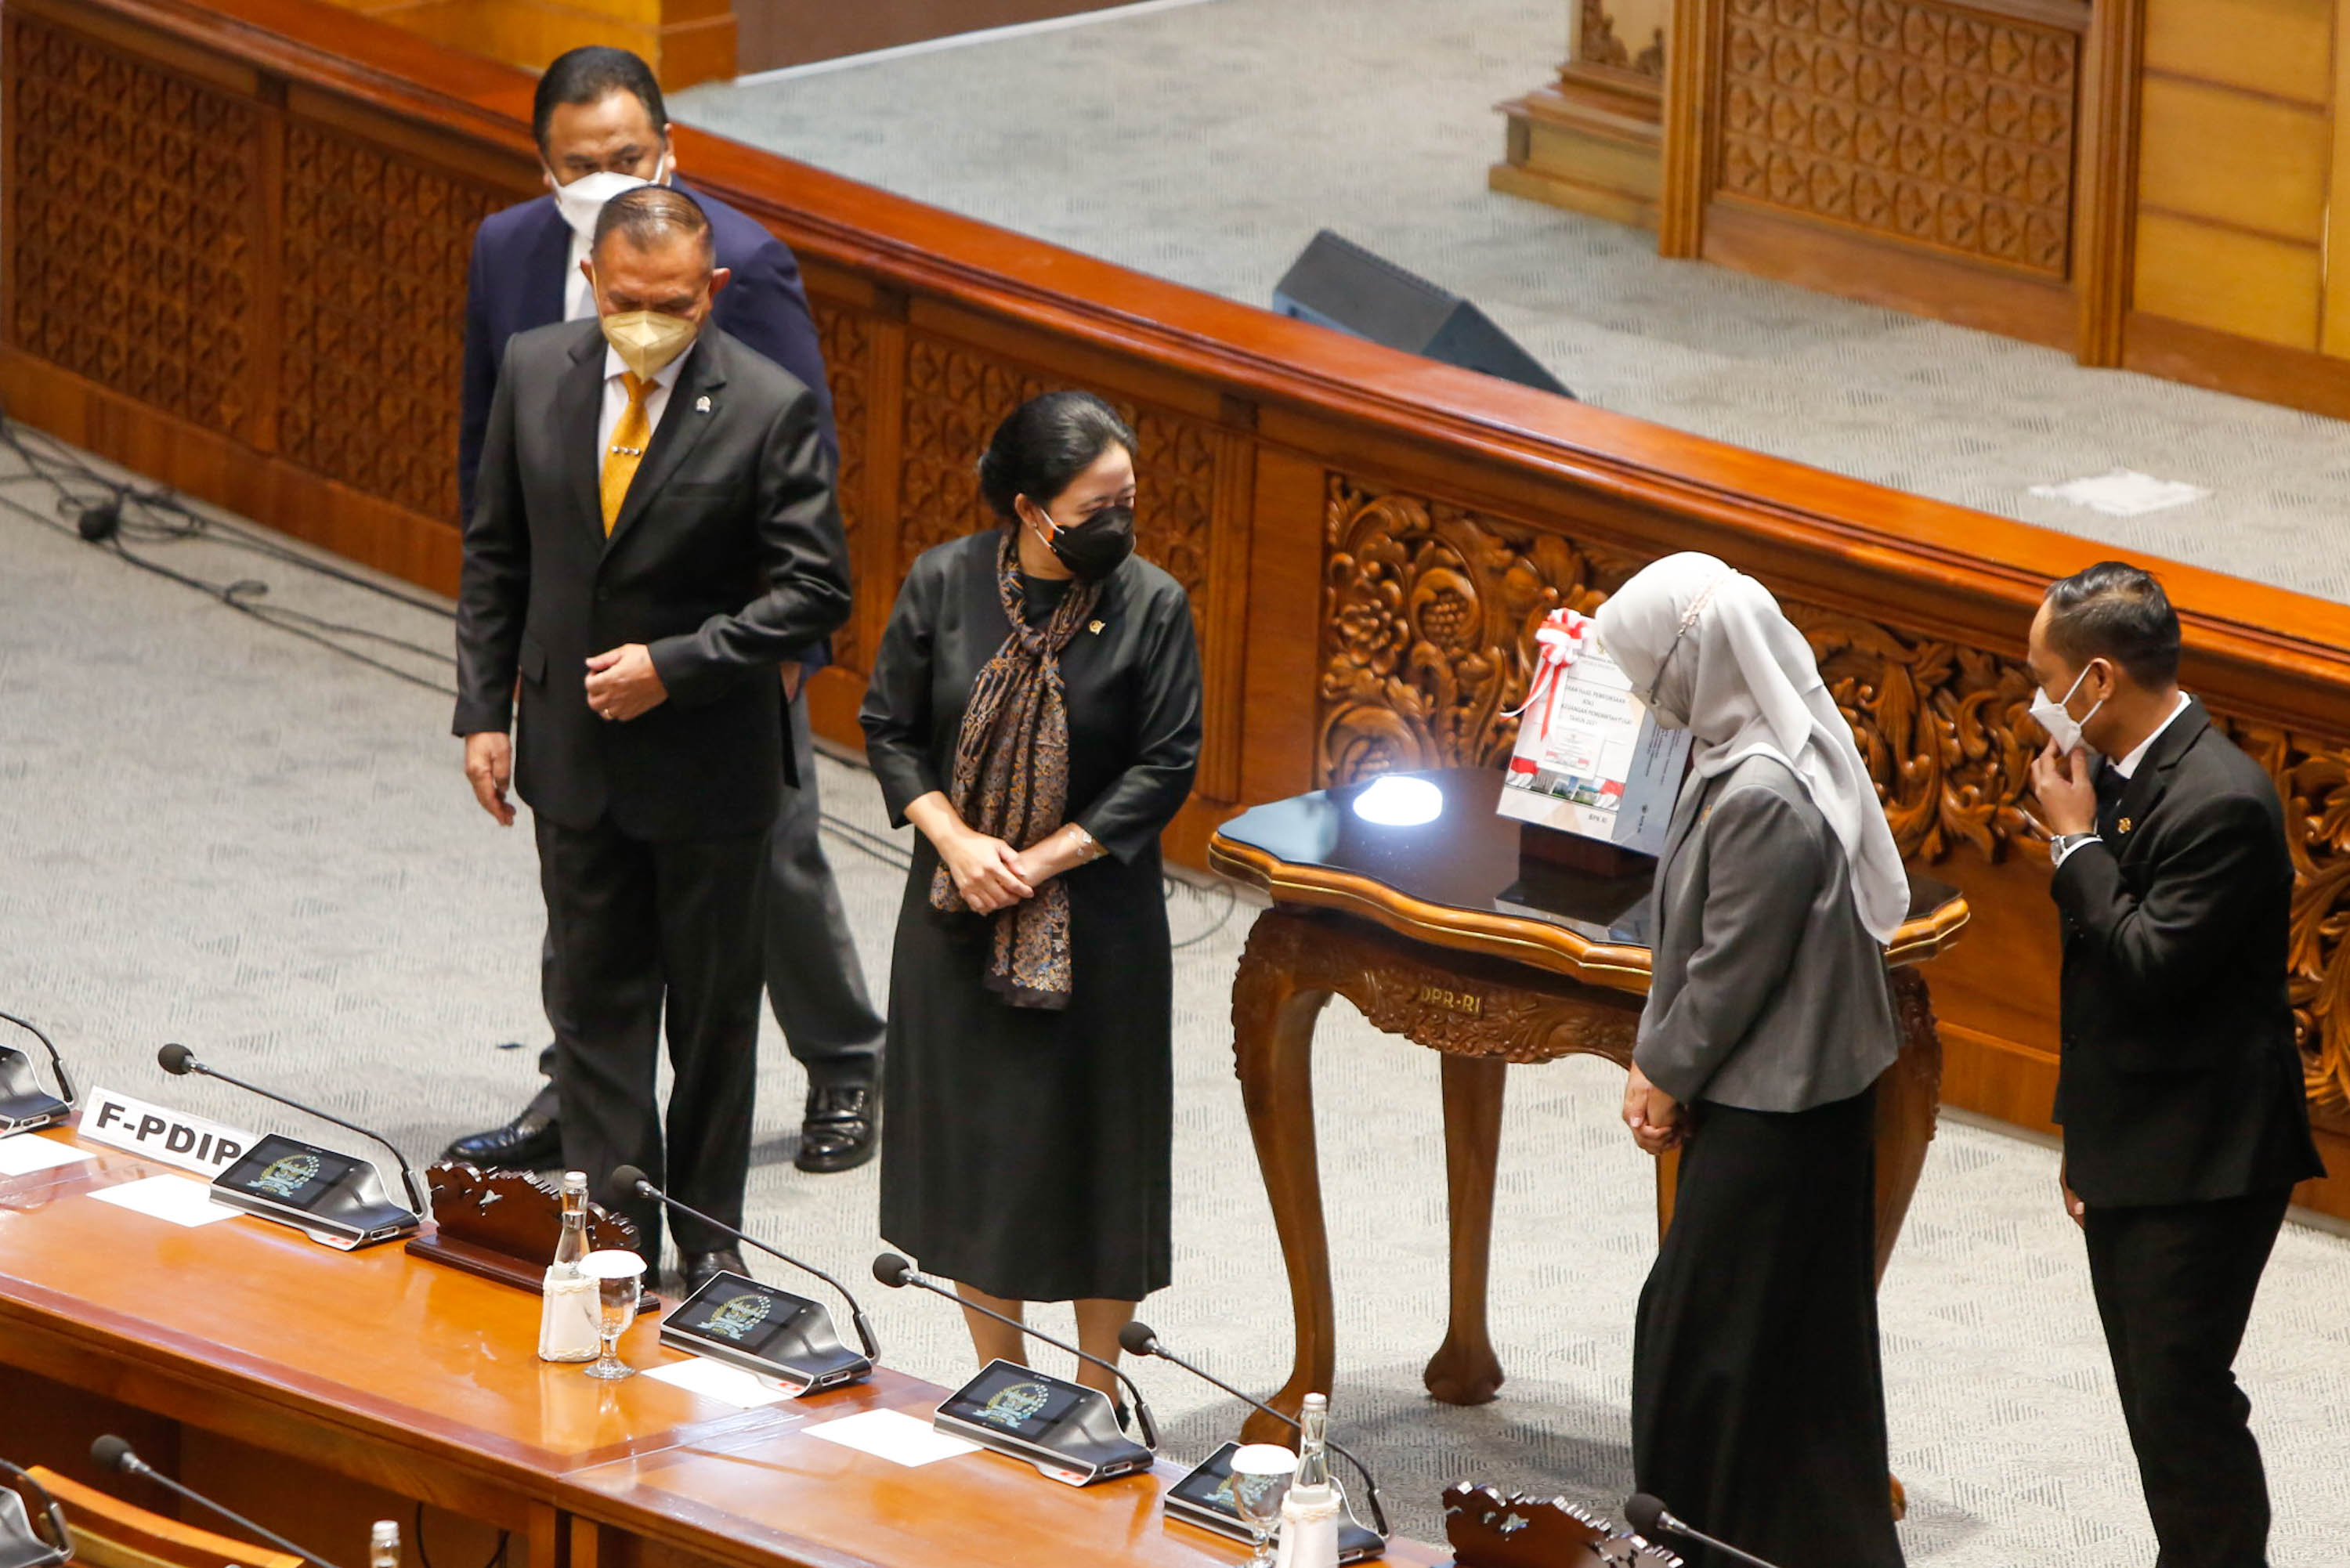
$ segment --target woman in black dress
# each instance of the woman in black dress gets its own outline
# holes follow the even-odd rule
[[[1083,1348],[1115,1362],[1118,1331],[1170,1275],[1171,961],[1158,837],[1189,795],[1200,744],[1201,690],[1189,599],[1168,573],[1132,556],[1135,437],[1108,406],[1087,393],[1060,391],[1031,400],[999,426],[980,465],[981,493],[1003,524],[931,549],[911,566],[878,654],[860,721],[893,821],[919,829],[896,935],[884,1071],[881,1233],[973,1301],[1017,1317],[1028,1301],[1073,1301]],[[966,1313],[980,1361],[1026,1359],[1014,1331]],[[1077,1376],[1117,1397],[1107,1376],[1081,1363]]]
[[[1908,909],[1908,882],[1869,772],[1804,639],[1762,586],[1709,556],[1685,553],[1651,564],[1599,609],[1599,637],[1660,722],[1691,732],[1691,762],[1657,867],[1653,973],[1626,1093],[1624,1118],[1644,1150],[1681,1149],[1673,1216],[1638,1304],[1632,1378],[1635,1480],[1698,1529],[1779,1563],[1900,1568],[1888,1481],[1887,1438],[1876,1315],[1873,1085],[1899,1050],[1883,947]],[[1690,1568],[1718,1568],[1727,1558],[1692,1545]]]

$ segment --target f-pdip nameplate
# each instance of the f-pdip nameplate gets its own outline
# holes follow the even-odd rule
[[[92,1090],[83,1105],[77,1130],[83,1138],[152,1159],[210,1179],[234,1163],[260,1140],[255,1133],[158,1106],[100,1086]]]

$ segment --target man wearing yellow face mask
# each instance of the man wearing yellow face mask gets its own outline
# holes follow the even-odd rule
[[[468,515],[504,345],[518,332],[598,314],[584,263],[599,213],[611,195],[650,182],[686,192],[709,217],[717,264],[731,275],[712,312],[716,324],[806,383],[824,403],[823,437],[837,457],[820,341],[792,251],[754,219],[686,184],[681,175],[662,93],[647,62],[625,49],[588,45],[557,56],[537,79],[531,113],[548,193],[488,216],[477,230],[469,267],[459,462],[460,493]],[[864,1163],[876,1148],[876,1082],[883,1022],[873,1007],[820,831],[823,819],[804,688],[830,656],[821,640],[784,661],[792,760],[778,764],[798,774],[770,836],[764,960],[768,998],[790,1053],[807,1074],[808,1091],[795,1164],[806,1172],[842,1171]],[[546,1082],[514,1117],[452,1141],[445,1157],[491,1168],[546,1168],[561,1159],[559,1109],[551,1045],[538,1059]]]
[[[710,322],[713,299],[729,279],[713,263],[709,220],[689,195],[649,185],[613,197],[600,212],[588,265],[598,317],[523,332],[508,343],[485,432],[475,509],[466,524],[458,625],[460,696],[454,721],[477,801],[501,825],[513,822],[509,784],[533,809],[552,952],[548,981],[565,1163],[600,1184],[618,1164],[637,1164],[690,1205],[739,1225],[750,1146],[765,837],[780,804],[785,704],[776,669],[797,648],[831,634],[849,613],[848,576],[817,399],[810,389]],[[684,1221],[676,1235],[690,1285],[742,1262],[726,1237]],[[654,1079],[664,1013],[675,1084],[664,1118]],[[657,1256],[661,1214],[649,1204],[628,1209]],[[519,744],[508,742],[519,676]]]

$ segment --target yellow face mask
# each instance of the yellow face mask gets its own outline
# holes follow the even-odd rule
[[[678,358],[691,345],[698,334],[698,323],[664,313],[639,310],[602,315],[598,319],[607,340],[632,372],[648,380]]]

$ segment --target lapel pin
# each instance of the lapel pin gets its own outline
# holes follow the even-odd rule
[[[712,400],[706,394],[698,398],[694,406],[696,413],[706,414],[712,410]]]
[[[1088,622],[1087,628],[1089,634],[1098,634],[1103,630],[1105,624],[1103,620],[1097,618]]]
[[[2126,835],[2132,831],[2132,819],[2125,816],[2118,821],[2118,831],[2122,834]]]

